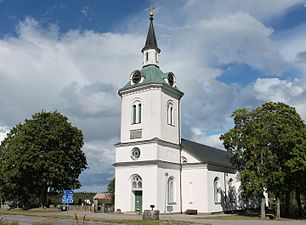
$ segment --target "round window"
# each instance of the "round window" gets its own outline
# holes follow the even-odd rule
[[[140,156],[140,149],[138,147],[134,147],[131,152],[131,157],[133,160],[137,160]]]
[[[167,78],[168,80],[169,85],[172,86],[173,86],[175,82],[175,78],[173,73],[169,73]]]
[[[136,84],[140,82],[141,78],[141,74],[139,70],[137,70],[132,73],[132,77],[131,78],[133,83]]]

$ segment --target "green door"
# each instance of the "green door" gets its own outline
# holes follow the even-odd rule
[[[142,212],[142,191],[137,191],[133,192],[135,193],[135,211],[140,212]]]

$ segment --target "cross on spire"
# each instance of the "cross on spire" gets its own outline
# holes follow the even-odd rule
[[[149,9],[149,13],[150,19],[153,19],[154,14],[154,10],[155,8],[152,4]]]

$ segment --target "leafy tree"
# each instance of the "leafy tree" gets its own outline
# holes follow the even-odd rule
[[[71,125],[67,118],[58,112],[41,112],[33,115],[31,119],[26,119],[24,123],[16,125],[2,142],[0,146],[0,170],[2,179],[0,188],[8,198],[17,199],[25,205],[31,194],[35,194],[39,196],[44,207],[47,202],[47,195],[48,191],[62,191],[63,189],[78,188],[80,185],[78,178],[81,172],[86,168],[87,164],[85,155],[82,150],[83,142],[83,134],[79,129]]]
[[[108,185],[107,191],[111,194],[112,200],[112,204],[114,204],[115,192],[115,177],[113,177],[110,181]]]
[[[288,161],[292,160],[294,150],[301,152],[301,147],[298,148],[305,138],[301,131],[306,127],[301,118],[294,108],[282,103],[275,103],[271,102],[262,105],[253,110],[248,110],[244,108],[238,109],[233,113],[235,127],[220,137],[226,149],[232,153],[232,162],[238,169],[241,175],[241,181],[247,191],[262,198],[261,203],[261,217],[265,217],[263,191],[269,191],[274,193],[276,197],[276,216],[280,217],[280,194],[286,191],[289,185],[285,185],[290,179],[290,169]],[[297,170],[301,173],[300,169]]]
[[[290,187],[294,187],[294,188],[296,195],[296,199],[298,206],[298,212],[299,216],[302,216],[302,207],[301,203],[300,194],[303,193],[305,197],[306,195],[306,142],[306,126],[303,127],[305,128],[301,131],[302,136],[299,142],[295,147],[290,153],[290,157],[286,162],[286,166],[288,167],[289,177],[288,179],[290,183]]]

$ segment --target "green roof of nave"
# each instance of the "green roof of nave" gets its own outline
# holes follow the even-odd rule
[[[124,87],[119,90],[119,92],[125,90],[131,89],[135,87],[139,87],[150,84],[157,84],[166,85],[180,92],[181,92],[176,86],[174,87],[170,86],[165,80],[170,72],[165,73],[161,71],[159,67],[155,65],[147,65],[142,68],[142,70],[140,70],[141,76],[143,79],[143,81],[139,83],[135,84],[132,84],[130,80]]]

